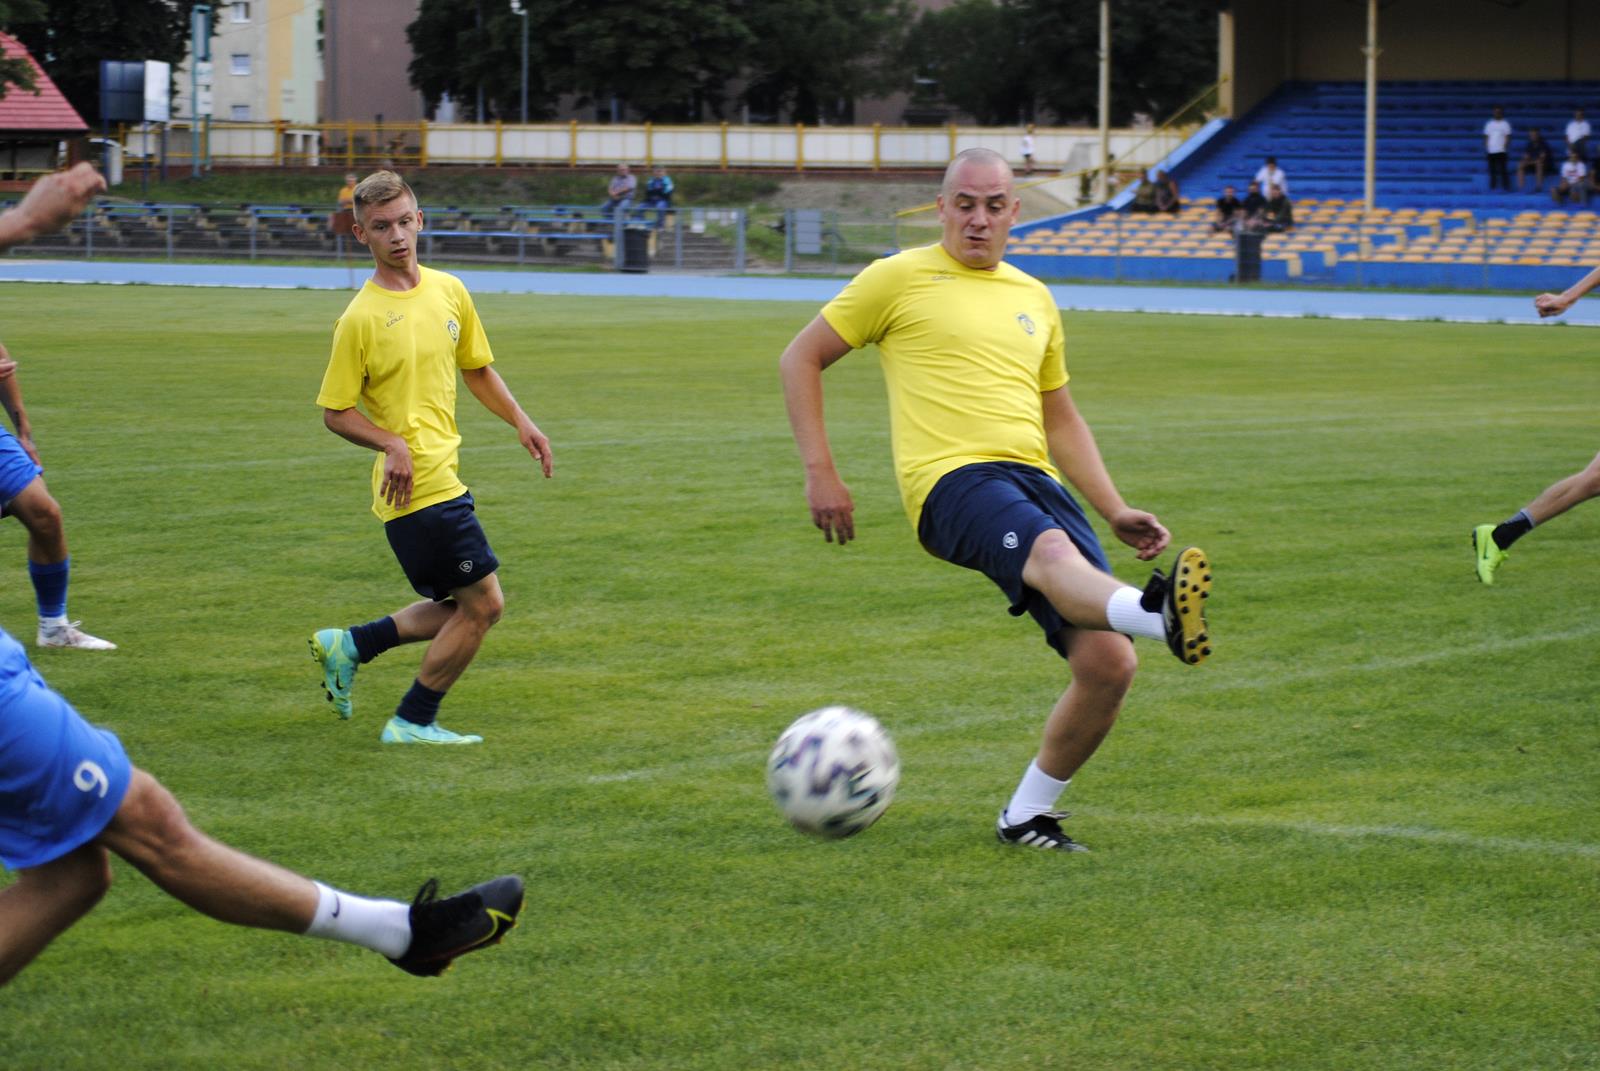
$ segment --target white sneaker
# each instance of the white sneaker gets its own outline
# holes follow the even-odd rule
[[[73,648],[89,650],[113,650],[118,648],[115,643],[90,635],[80,630],[78,626],[82,622],[72,621],[62,625],[47,626],[40,624],[36,640],[37,646],[45,648]]]

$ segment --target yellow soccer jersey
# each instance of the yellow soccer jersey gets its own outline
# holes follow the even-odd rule
[[[316,403],[325,409],[344,410],[360,404],[371,422],[404,438],[413,458],[413,495],[407,508],[398,510],[381,498],[384,454],[378,453],[372,473],[373,511],[384,522],[460,495],[467,489],[457,476],[459,437],[455,415],[459,369],[481,368],[494,360],[470,294],[455,276],[423,267],[419,285],[408,292],[389,291],[368,280],[336,323],[331,356]]]
[[[938,245],[909,250],[867,266],[822,312],[823,317],[852,348],[877,343],[889,393],[893,453],[903,502],[914,527],[919,523],[923,502],[939,479],[950,471],[975,462],[1008,461],[1030,464],[1060,478],[1049,458],[1040,395],[1067,383],[1060,314],[1046,286],[1005,262],[992,271],[968,268]]]

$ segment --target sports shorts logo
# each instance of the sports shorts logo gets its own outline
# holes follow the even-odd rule
[[[1016,549],[1019,545],[1020,541],[1016,531],[1009,531],[1002,537],[1002,545],[1007,549]]]
[[[464,574],[472,572],[474,562],[470,560],[464,560],[459,563],[458,568]]]
[[[1028,315],[1024,313],[1017,313],[1016,320],[1028,335],[1033,335],[1036,331],[1036,327],[1034,323]]]
[[[453,343],[459,341],[459,324],[453,319],[448,319],[446,325],[446,329]]]

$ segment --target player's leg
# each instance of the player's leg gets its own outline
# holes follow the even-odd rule
[[[17,518],[28,533],[27,549],[29,573],[35,592],[39,616],[37,644],[42,647],[62,647],[95,650],[115,649],[115,644],[83,632],[67,618],[67,595],[70,573],[70,559],[60,506],[50,493],[42,477],[37,475],[5,503],[5,512]]]
[[[424,654],[417,677],[380,737],[385,743],[478,743],[483,738],[475,734],[456,734],[437,725],[438,709],[446,694],[474,658],[488,632],[503,614],[504,602],[497,576],[491,573],[468,586],[450,592],[455,608],[437,631]]]
[[[1477,575],[1484,584],[1493,584],[1497,568],[1506,560],[1510,546],[1538,525],[1564,513],[1579,504],[1600,495],[1600,453],[1584,469],[1558,481],[1547,488],[1518,513],[1497,525],[1484,524],[1476,526],[1473,532],[1473,543]]]
[[[16,881],[0,891],[0,986],[4,985],[39,954],[49,943],[92,909],[111,885],[111,873],[106,851],[98,845],[84,845],[48,863],[19,871]]]
[[[520,878],[499,878],[444,901],[436,898],[436,882],[427,882],[411,906],[394,900],[369,899],[333,889],[210,838],[194,827],[170,792],[146,772],[136,769],[122,805],[98,842],[129,861],[168,894],[201,913],[231,924],[341,940],[377,951],[412,973],[439,974],[455,956],[496,942],[514,925],[523,897]]]
[[[1023,582],[1046,597],[1067,621],[1080,628],[1106,630],[1165,641],[1172,653],[1187,664],[1198,664],[1211,654],[1210,638],[1202,607],[1211,586],[1211,571],[1202,551],[1192,547],[1180,551],[1170,577],[1157,570],[1144,591],[1124,584],[1092,563],[1064,530],[1056,529],[1041,533],[1035,541],[1023,571]]]
[[[1073,679],[1047,718],[1038,754],[1026,770],[996,824],[996,836],[1005,844],[1054,850],[1075,851],[1087,850],[1062,830],[1056,804],[1077,771],[1092,756],[1112,729],[1135,673],[1138,663],[1132,642],[1124,635],[1102,631],[1062,629],[1058,646],[1066,650]]]
[[[390,615],[345,629],[329,628],[318,630],[308,641],[312,658],[324,669],[323,688],[328,701],[340,718],[347,719],[353,715],[353,682],[358,669],[392,647],[433,638],[456,609],[451,601],[420,600]]]

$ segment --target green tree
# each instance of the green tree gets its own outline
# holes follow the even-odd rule
[[[525,17],[515,14],[506,0],[422,0],[416,20],[406,28],[414,56],[409,66],[410,83],[423,95],[430,111],[448,94],[457,104],[458,115],[468,119],[519,119],[521,111],[523,17],[528,18],[528,103],[530,119],[546,118],[553,112],[555,97],[546,79],[550,68],[548,43],[556,5],[547,0],[524,0]],[[477,114],[480,89],[483,97],[483,115]]]
[[[911,84],[904,40],[912,19],[909,0],[747,0],[743,7],[754,42],[747,55],[748,84],[743,98],[754,112],[775,117],[786,111],[796,122],[849,122],[857,97],[888,92]]]
[[[186,57],[190,28],[190,11],[198,0],[76,0],[43,4],[6,0],[12,10],[25,6],[37,9],[31,14],[13,15],[10,28],[38,60],[80,115],[90,122],[99,120],[99,65],[102,60],[153,60],[169,62],[175,69]]]
[[[1021,15],[1015,4],[981,0],[960,0],[949,8],[925,12],[912,29],[907,42],[907,54],[916,71],[921,90],[915,103],[932,105],[943,102],[985,124],[1011,124],[1035,117],[1035,55],[1028,47]]]
[[[0,97],[4,96],[13,86],[28,91],[36,92],[33,68],[26,60],[19,58],[0,58]],[[16,24],[27,20],[40,18],[45,14],[43,0],[0,0],[0,26],[9,29]]]
[[[949,8],[923,13],[911,35],[908,52],[920,75],[937,83],[945,102],[985,123],[1013,123],[1035,119],[1066,123],[1094,123],[1098,114],[1099,3],[1082,0],[962,0]],[[1137,112],[1165,119],[1216,78],[1217,3],[1186,0],[1112,0],[1111,122],[1125,126]]]

